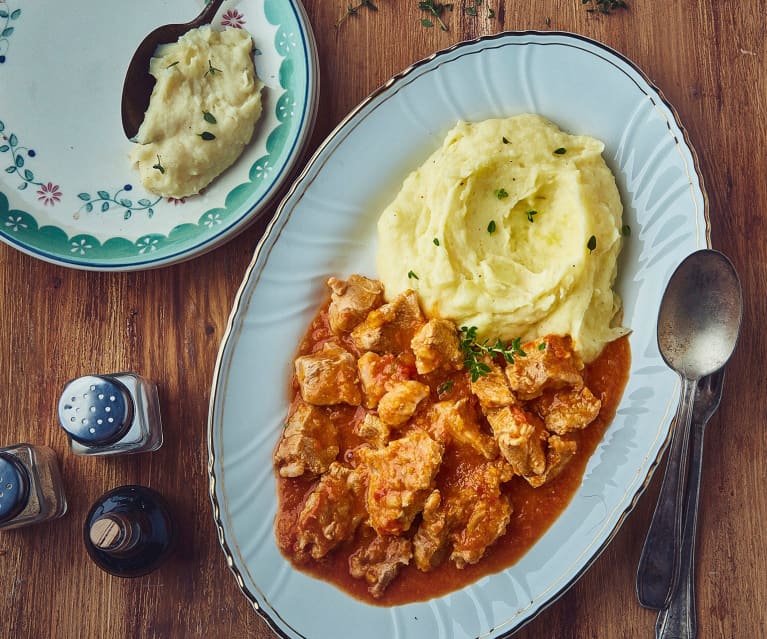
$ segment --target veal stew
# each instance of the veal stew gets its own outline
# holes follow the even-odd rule
[[[355,274],[345,281],[329,278],[330,297],[313,321],[297,352],[291,389],[291,405],[283,434],[274,452],[279,496],[276,535],[280,549],[296,566],[368,602],[387,605],[423,600],[449,592],[515,563],[558,516],[576,491],[586,464],[614,414],[627,378],[630,358],[627,337],[608,344],[598,359],[584,367],[568,336],[548,335],[507,349],[504,344],[475,341],[473,333],[444,319],[423,317],[415,292],[408,291],[386,304],[380,283]]]

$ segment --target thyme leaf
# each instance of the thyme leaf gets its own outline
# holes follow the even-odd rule
[[[440,396],[451,392],[454,385],[454,380],[446,380],[437,388],[437,392]]]
[[[460,347],[464,358],[464,366],[469,372],[472,382],[476,382],[480,377],[489,375],[491,369],[485,360],[486,356],[494,359],[501,358],[508,363],[513,363],[516,357],[527,357],[521,346],[521,338],[516,338],[505,345],[499,338],[493,343],[486,340],[479,342],[477,338],[477,326],[470,327],[462,326],[459,330]]]
[[[157,157],[157,163],[152,166],[153,169],[157,170],[162,174],[166,173],[165,172],[165,168],[162,166],[161,161],[159,154],[155,157]]]
[[[205,73],[203,77],[207,76],[209,73],[212,77],[214,74],[219,73],[223,74],[223,72],[219,69],[213,66],[210,59],[208,61],[208,69]]]

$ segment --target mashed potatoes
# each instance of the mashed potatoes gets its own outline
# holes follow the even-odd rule
[[[449,132],[442,146],[422,166],[408,176],[395,200],[383,212],[378,223],[379,245],[376,270],[389,298],[410,287],[417,291],[427,315],[453,319],[458,325],[476,326],[481,338],[509,340],[520,336],[523,341],[551,333],[572,335],[578,352],[586,362],[593,360],[607,343],[627,332],[615,325],[621,302],[612,289],[621,242],[622,206],[613,175],[601,156],[604,144],[590,137],[567,135],[541,116],[525,114],[475,123],[460,123]]]
[[[162,196],[179,198],[197,193],[235,162],[250,140],[262,110],[260,92],[262,85],[256,77],[252,56],[253,42],[245,30],[231,29],[220,32],[206,26],[188,32],[176,43],[160,46],[150,63],[150,72],[156,79],[149,106],[137,136],[138,145],[130,152],[130,160],[138,167],[143,185],[149,190]]]

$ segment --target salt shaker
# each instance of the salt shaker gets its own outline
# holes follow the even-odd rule
[[[71,452],[80,455],[113,455],[146,452],[156,450],[162,445],[163,440],[158,393],[155,384],[132,372],[125,372],[116,374],[83,376],[68,382],[63,391],[58,404],[58,414],[61,425],[68,435]]]
[[[6,530],[43,522],[60,517],[66,512],[67,504],[62,481],[55,452],[47,447],[22,443],[0,449],[0,530]]]

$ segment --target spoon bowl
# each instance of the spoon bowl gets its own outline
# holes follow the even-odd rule
[[[663,609],[673,592],[679,572],[685,490],[687,482],[688,443],[698,380],[723,368],[733,353],[738,339],[742,314],[742,297],[739,279],[731,261],[719,251],[704,249],[688,256],[673,273],[662,298],[658,319],[657,335],[659,348],[664,361],[680,375],[682,383],[679,407],[674,421],[669,454],[659,497],[641,555],[637,575],[637,595],[642,606],[655,609]]]
[[[190,22],[179,24],[169,24],[158,27],[148,34],[139,45],[132,58],[127,69],[123,85],[121,108],[122,122],[125,135],[132,140],[136,137],[148,107],[155,80],[149,72],[149,63],[158,46],[175,42],[186,32],[211,22],[224,0],[211,0],[197,17]]]
[[[681,263],[672,276],[662,299],[658,320],[658,344],[662,357],[671,368],[687,379],[697,380],[716,371],[726,364],[734,349],[738,336],[741,319],[741,290],[736,271],[728,258],[718,251],[706,249],[693,253]]]

